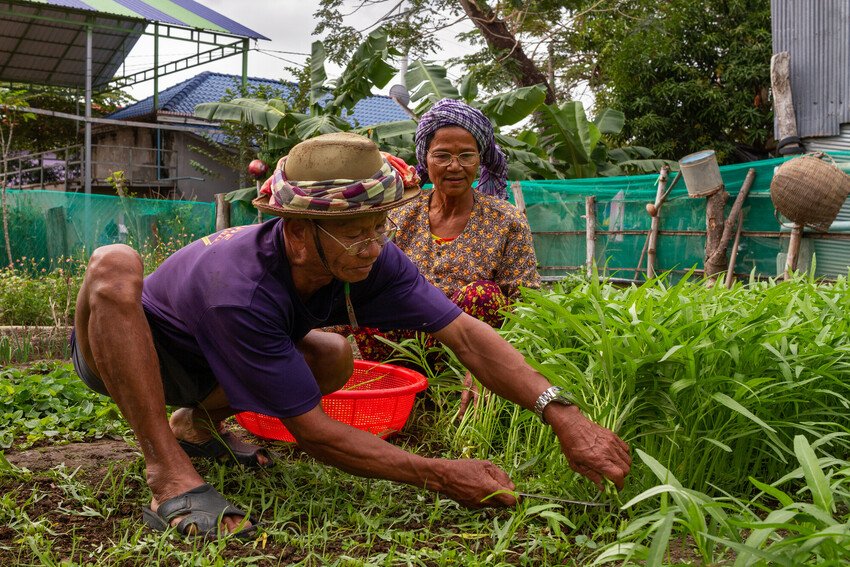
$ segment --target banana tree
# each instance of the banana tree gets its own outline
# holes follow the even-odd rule
[[[562,178],[583,178],[601,176],[620,176],[629,173],[650,173],[659,171],[662,165],[668,165],[673,170],[678,170],[678,163],[667,160],[653,159],[653,152],[647,148],[638,146],[610,149],[603,142],[603,135],[620,134],[624,124],[624,113],[611,109],[603,109],[592,121],[588,120],[582,103],[578,101],[569,101],[559,105],[542,105],[539,109],[542,118],[540,124],[542,128],[538,147],[545,148],[547,156]]]
[[[396,73],[395,69],[384,60],[398,53],[387,46],[386,31],[376,30],[370,34],[354,53],[349,63],[334,85],[329,85],[324,67],[325,61],[325,51],[322,42],[313,42],[310,63],[310,105],[309,114],[305,114],[294,107],[290,101],[279,98],[265,100],[253,98],[239,98],[224,102],[204,103],[195,107],[195,116],[214,121],[228,121],[256,125],[267,132],[259,153],[269,161],[288,152],[297,143],[318,135],[351,130],[352,126],[343,118],[343,113],[349,113],[359,101],[372,95],[372,87],[383,88]],[[253,188],[230,192],[226,197],[230,202],[251,201]]]

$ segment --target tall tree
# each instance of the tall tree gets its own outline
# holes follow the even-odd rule
[[[546,29],[545,22],[560,18],[562,2],[555,0],[513,0],[497,3],[494,8],[484,0],[368,0],[358,6],[382,4],[390,9],[386,16],[374,24],[385,28],[396,47],[405,53],[425,59],[441,48],[434,33],[465,19],[474,24],[483,42],[478,42],[475,36],[461,33],[461,38],[483,46],[482,50],[468,59],[458,58],[461,62],[489,61],[480,68],[487,71],[481,75],[487,86],[502,86],[507,80],[516,87],[526,87],[541,84],[546,87],[546,102],[552,104],[556,99],[556,93],[548,75],[541,70],[545,68],[546,56],[538,53],[539,61],[528,55],[522,37],[534,37],[529,31]],[[325,45],[331,60],[338,62],[345,57],[362,33],[343,23],[344,0],[321,0],[320,9],[315,15],[319,21],[313,34],[326,33]],[[541,40],[537,37],[531,44],[537,46]]]
[[[359,4],[344,0],[323,0],[315,33],[326,33],[329,58],[345,57],[337,48],[358,35],[357,31],[343,25],[342,8],[378,4],[386,6],[391,41],[418,49],[423,59],[437,47],[432,32],[462,19],[475,23],[476,29],[458,37],[481,49],[475,53],[455,58],[485,91],[501,92],[520,85],[543,84],[547,89],[547,102],[575,99],[579,85],[589,85],[596,99],[595,107],[616,109],[625,113],[625,125],[614,141],[617,145],[637,145],[649,147],[661,158],[677,159],[688,153],[709,147],[715,149],[722,163],[766,157],[773,146],[771,105],[769,98],[769,62],[772,50],[769,0],[530,0],[368,0]]]
[[[677,159],[689,153],[707,148],[714,149],[722,163],[764,158],[772,147],[773,116],[768,95],[770,83],[769,70],[772,50],[769,0],[706,0],[702,2],[687,0],[625,0],[611,3],[616,9],[603,12],[585,11],[576,22],[575,48],[599,54],[590,80],[599,105],[618,109],[625,114],[625,126],[616,139],[652,148],[660,158]]]

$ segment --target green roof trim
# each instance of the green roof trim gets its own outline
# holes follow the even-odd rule
[[[114,14],[137,19],[145,19],[140,14],[124,6],[113,0],[82,0],[88,5],[99,12]]]
[[[148,5],[165,13],[183,22],[188,26],[213,31],[218,31],[224,33],[231,33],[230,31],[168,0],[145,0]],[[91,0],[84,0],[88,2]]]

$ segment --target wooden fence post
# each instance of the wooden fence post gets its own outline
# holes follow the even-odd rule
[[[215,231],[217,232],[231,227],[231,205],[225,198],[226,193],[215,194]]]
[[[516,181],[517,182],[511,182],[510,186],[515,202],[517,208],[523,215],[527,217],[526,206],[525,204],[520,182]]]
[[[706,198],[706,236],[704,269],[706,277],[711,279],[709,285],[713,284],[717,273],[722,272],[727,269],[728,261],[725,248],[720,248],[725,224],[725,206],[730,194],[725,190],[725,186],[721,186],[719,190]]]

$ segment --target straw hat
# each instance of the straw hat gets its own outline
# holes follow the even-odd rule
[[[377,145],[368,138],[356,134],[339,132],[319,136],[302,142],[293,147],[289,154],[280,160],[274,173],[263,186],[262,195],[252,201],[253,205],[266,214],[285,217],[322,218],[330,216],[351,216],[383,211],[398,207],[414,199],[420,192],[418,185],[405,188],[401,173],[383,157]]]

